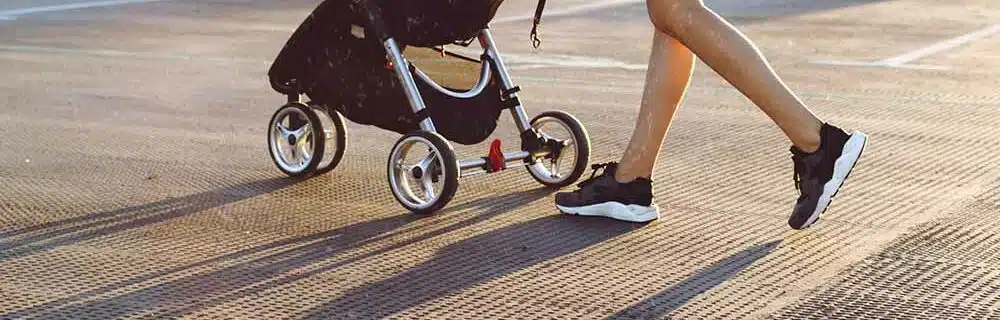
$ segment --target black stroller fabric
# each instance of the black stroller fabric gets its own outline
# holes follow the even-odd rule
[[[364,28],[366,35],[360,39],[351,34],[351,25],[367,26],[361,6],[356,0],[327,0],[320,4],[292,35],[273,63],[269,72],[272,88],[283,94],[304,93],[315,103],[340,112],[349,120],[356,123],[374,126],[402,134],[419,130],[419,118],[413,113],[401,83],[391,68],[387,67],[387,55],[371,28]],[[471,38],[489,22],[501,0],[374,0],[391,9],[381,11],[393,37],[403,45],[420,46],[433,46]],[[504,108],[498,83],[493,78],[482,94],[469,99],[455,98],[439,92],[414,75],[429,115],[434,122],[438,133],[453,142],[469,145],[482,142],[496,129],[498,117]]]
[[[392,36],[404,45],[427,47],[449,44],[457,40],[463,40],[472,38],[492,20],[503,0],[375,0],[383,10],[382,13]]]

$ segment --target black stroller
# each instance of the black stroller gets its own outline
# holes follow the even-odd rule
[[[391,150],[388,163],[388,179],[393,194],[400,204],[415,213],[430,213],[445,207],[457,190],[458,178],[477,173],[493,173],[516,167],[526,167],[531,176],[543,185],[559,188],[575,183],[587,168],[590,154],[589,136],[580,122],[570,114],[560,111],[545,112],[529,119],[517,95],[520,88],[514,85],[487,27],[503,0],[326,0],[297,28],[278,55],[269,71],[271,88],[288,97],[288,103],[275,112],[269,123],[268,146],[273,161],[280,170],[289,176],[307,176],[327,173],[335,168],[343,158],[346,144],[345,117],[355,123],[374,126],[403,135]],[[464,91],[440,85],[404,57],[407,47],[438,51],[443,56],[480,65],[478,82],[470,89]],[[496,130],[499,114],[509,109],[520,134],[520,151],[504,152],[499,141],[494,139],[487,156],[458,161],[450,142],[472,145],[485,141]],[[478,59],[446,51],[445,45],[468,46],[477,41],[483,50]],[[558,140],[541,127],[552,122],[568,131],[569,137]],[[416,144],[424,144],[429,154],[411,161],[407,158]],[[574,163],[566,173],[558,168],[565,159]],[[535,15],[536,29],[545,0],[541,0]],[[324,125],[321,116],[325,116],[332,125]],[[302,95],[309,96],[310,102],[303,102]],[[323,162],[327,152],[333,153],[327,161]],[[532,39],[538,45],[533,28]],[[334,142],[333,151],[326,145]]]

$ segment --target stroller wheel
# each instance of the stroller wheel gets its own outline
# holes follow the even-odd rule
[[[315,112],[309,106],[299,103],[290,103],[279,108],[271,118],[268,128],[268,145],[271,158],[278,168],[287,175],[295,177],[313,173],[322,159],[325,149],[325,136],[323,126]]]
[[[548,187],[561,188],[575,183],[582,175],[587,168],[590,155],[590,142],[589,135],[579,120],[570,114],[562,111],[549,111],[538,115],[531,121],[531,125],[546,141],[552,151],[556,151],[542,158],[538,158],[534,164],[527,167],[531,175],[535,180]],[[549,124],[553,128],[545,128]]]
[[[329,122],[323,121],[324,134],[324,139],[325,143],[324,148],[325,152],[333,152],[331,157],[328,153],[323,155],[324,159],[329,158],[329,161],[325,161],[319,162],[315,171],[316,176],[328,173],[337,167],[345,155],[347,137],[345,120],[340,113],[335,110],[329,110],[323,107],[310,104],[314,112],[317,116],[324,115],[323,117],[318,117],[322,120],[329,120]]]
[[[449,143],[437,133],[421,131],[405,135],[398,140],[391,151],[388,163],[388,180],[394,196],[398,202],[412,212],[419,214],[429,214],[441,209],[451,201],[457,190],[459,174],[458,165],[454,151]],[[417,147],[418,143],[425,146]],[[427,154],[421,154],[425,149]]]

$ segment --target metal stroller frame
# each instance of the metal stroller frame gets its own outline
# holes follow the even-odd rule
[[[402,84],[412,111],[418,115],[425,114],[427,108],[416,83],[415,75],[440,92],[456,98],[470,98],[481,94],[495,75],[500,82],[501,96],[508,104],[514,122],[520,133],[521,147],[519,151],[502,152],[498,143],[494,141],[488,156],[458,161],[451,143],[439,134],[432,119],[425,115],[419,123],[420,130],[406,134],[399,138],[391,151],[388,164],[388,182],[397,201],[413,213],[432,213],[446,206],[457,190],[458,178],[481,173],[494,173],[516,167],[526,167],[535,180],[548,187],[561,188],[575,183],[587,168],[590,155],[590,141],[588,133],[578,119],[564,111],[547,111],[530,119],[516,93],[521,89],[515,85],[488,27],[481,29],[473,40],[453,42],[458,45],[467,46],[477,39],[483,50],[479,80],[469,91],[457,92],[444,88],[405,58],[396,40],[386,33],[381,17],[376,10],[369,10],[369,21],[384,48],[395,74]],[[272,159],[281,171],[291,176],[304,176],[329,172],[338,165],[344,153],[346,131],[343,118],[338,112],[309,103],[302,103],[302,92],[287,94],[288,103],[272,115],[268,143]],[[415,165],[407,166],[402,163],[402,156],[415,143],[426,144],[431,154]],[[542,162],[549,160],[557,169],[565,148],[575,148],[575,164],[568,174],[550,171]],[[280,142],[287,142],[309,159],[293,167],[284,159],[279,146]],[[561,140],[552,138],[538,129],[539,125],[555,121],[572,134],[572,138]],[[282,116],[294,115],[307,123],[294,131],[280,124]],[[320,165],[325,152],[325,140],[336,139],[337,147],[329,164]],[[406,178],[420,179],[426,200],[417,199]],[[324,113],[333,120],[334,130],[323,130],[317,114]],[[441,180],[445,182],[439,195],[425,187]],[[298,147],[307,139],[312,147],[312,151],[302,150]],[[318,129],[325,134],[310,134]]]

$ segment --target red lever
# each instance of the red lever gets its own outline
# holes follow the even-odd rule
[[[490,168],[491,172],[496,172],[502,170],[506,168],[506,164],[503,152],[501,147],[502,143],[500,139],[496,139],[491,143],[488,158],[488,164]]]

